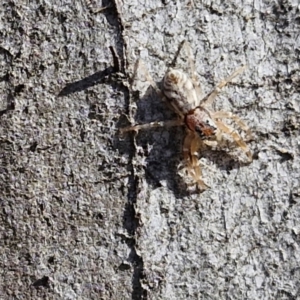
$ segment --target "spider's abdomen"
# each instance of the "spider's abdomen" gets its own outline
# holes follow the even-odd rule
[[[178,70],[170,69],[166,74],[163,81],[163,91],[165,95],[170,102],[173,107],[174,107],[175,111],[180,112],[184,115],[193,109],[198,105],[199,101],[194,85],[190,78],[183,72]]]

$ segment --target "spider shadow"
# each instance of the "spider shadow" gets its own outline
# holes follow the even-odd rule
[[[150,127],[146,129],[139,130],[136,136],[136,144],[143,149],[139,151],[139,155],[146,157],[144,167],[145,175],[147,183],[155,188],[165,186],[169,189],[172,190],[175,196],[180,197],[187,195],[188,193],[183,180],[178,174],[178,166],[182,158],[182,145],[185,134],[185,130],[183,126],[178,126],[176,127],[160,127],[156,128]],[[177,119],[178,117],[175,113],[171,111],[167,104],[159,97],[151,87],[149,87],[144,96],[140,98],[135,99],[137,106],[135,117],[135,124],[147,124],[151,122],[173,120]],[[132,134],[130,131],[126,134]]]
[[[209,147],[206,147],[208,148],[201,152],[201,157],[206,159],[220,170],[227,173],[229,175],[232,170],[236,170],[241,168],[242,167],[249,165],[251,162],[244,161],[240,161],[237,159],[237,155],[231,153],[223,149],[214,150]]]

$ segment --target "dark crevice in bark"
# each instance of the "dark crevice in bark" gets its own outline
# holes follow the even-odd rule
[[[138,246],[135,236],[139,227],[139,222],[136,214],[135,207],[137,200],[138,188],[139,184],[134,165],[132,162],[136,154],[136,151],[133,137],[131,136],[129,145],[129,157],[130,165],[128,166],[130,175],[129,174],[128,191],[127,197],[128,201],[125,207],[123,218],[123,226],[127,231],[129,238],[126,238],[126,242],[131,251],[128,259],[133,268],[132,285],[132,293],[131,297],[133,300],[146,299],[147,297],[147,292],[142,286],[142,281],[144,278],[144,265],[143,260],[136,250]],[[116,48],[112,47],[110,48],[113,58],[115,71],[124,75],[125,80],[129,81],[129,76],[127,73],[127,63],[126,54],[127,46],[123,35],[124,31],[124,27],[118,0],[114,0],[112,7],[111,5],[111,1],[105,0],[101,3],[105,6],[110,6],[110,8],[104,11],[104,14],[110,24],[116,28],[117,34]],[[127,85],[122,84],[121,91],[123,92],[125,101],[125,112],[128,116],[130,108],[130,100],[132,96],[132,93]]]

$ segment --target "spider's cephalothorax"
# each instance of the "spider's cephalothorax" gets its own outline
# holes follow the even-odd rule
[[[197,76],[190,46],[186,41],[182,46],[187,51],[190,68],[189,75],[182,71],[174,69],[169,69],[166,73],[163,80],[163,90],[161,91],[153,80],[149,73],[144,68],[147,78],[157,93],[168,102],[173,110],[177,113],[179,118],[174,120],[159,122],[154,122],[122,128],[121,131],[126,132],[133,130],[137,131],[142,129],[155,127],[168,126],[180,126],[184,125],[187,128],[183,146],[184,169],[188,175],[192,180],[192,184],[196,184],[200,189],[205,190],[207,186],[202,179],[202,175],[199,163],[199,158],[197,153],[203,149],[205,145],[211,147],[222,146],[222,139],[223,135],[232,140],[236,147],[240,148],[246,155],[248,162],[252,162],[252,155],[250,149],[237,131],[231,126],[222,121],[222,119],[229,119],[245,132],[247,136],[251,136],[248,126],[238,117],[230,112],[220,111],[215,111],[208,109],[222,88],[245,69],[245,66],[240,67],[224,80],[220,82],[210,94],[203,98]]]
[[[189,112],[185,115],[185,125],[186,125],[188,129],[197,133],[198,135],[202,140],[209,139],[215,136],[217,131],[217,126],[210,115],[209,111],[204,108],[200,106],[199,106]]]

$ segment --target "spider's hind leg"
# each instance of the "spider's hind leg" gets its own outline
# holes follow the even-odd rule
[[[139,58],[135,63],[133,71],[133,76],[131,77],[130,84],[131,90],[136,77],[138,76],[139,70],[141,70],[143,74],[143,77],[144,75],[147,83],[148,81],[159,97],[161,97],[163,101],[165,97],[153,79],[143,61]],[[138,132],[140,130],[144,129],[148,129],[158,127],[162,127],[167,126],[165,127],[179,126],[183,124],[182,120],[172,120],[168,121],[156,121],[145,124],[141,124],[130,126],[123,128],[122,128],[118,131],[122,134],[130,131],[134,131]]]
[[[187,57],[189,66],[189,73],[188,71],[190,78],[191,78],[198,95],[200,96],[202,92],[200,87],[198,75],[196,71],[194,55],[193,54],[192,49],[189,43],[185,40],[181,42],[175,55],[170,65],[170,68],[175,68],[177,63],[177,60],[180,54],[182,49],[184,49],[184,51]]]
[[[195,58],[193,54],[190,44],[186,41],[185,40],[183,46],[187,55],[188,60],[189,64],[189,74],[191,78],[195,89],[200,100],[202,93],[201,87],[200,86],[198,74],[197,75],[195,64]]]
[[[127,127],[123,128],[120,129],[120,133],[122,134],[126,132],[133,131],[134,131],[138,132],[139,130],[146,129],[161,127],[169,127],[180,126],[184,124],[182,119],[175,119],[177,120],[160,121],[156,121],[144,124],[141,124]]]

